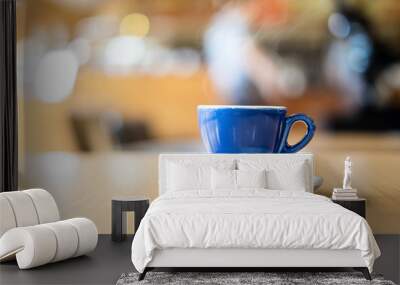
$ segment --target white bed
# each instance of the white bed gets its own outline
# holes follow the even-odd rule
[[[160,197],[155,200],[141,223],[132,243],[132,261],[137,270],[142,273],[141,279],[149,268],[160,267],[347,267],[361,268],[364,274],[368,279],[374,260],[381,254],[367,223],[362,217],[331,202],[328,198],[312,193],[313,159],[311,154],[280,155],[272,154],[249,154],[226,155],[196,154],[169,154],[160,156],[159,165],[159,183]],[[228,173],[236,169],[247,171],[257,171],[265,168],[275,175],[267,178],[275,190],[255,188],[215,189],[215,184],[203,183],[209,179],[205,171],[208,167],[222,169]],[[171,164],[184,166],[177,175],[171,172]],[[193,177],[185,169],[192,169],[193,165],[202,169]],[[289,186],[293,189],[275,189]],[[185,188],[188,183],[193,185]]]

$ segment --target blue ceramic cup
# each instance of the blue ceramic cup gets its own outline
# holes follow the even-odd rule
[[[315,126],[312,119],[303,114],[297,114],[286,117],[287,112],[286,107],[274,106],[212,106],[204,105],[198,107],[198,116],[202,139],[208,151],[212,153],[293,153],[298,151],[305,147],[313,137],[315,130]],[[307,127],[307,131],[304,137],[297,143],[293,145],[289,145],[287,141],[289,133],[293,124],[298,121],[304,122]]]

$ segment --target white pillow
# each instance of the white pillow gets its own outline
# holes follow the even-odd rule
[[[267,189],[276,190],[303,191],[310,189],[310,184],[311,170],[307,161],[301,160],[281,160],[277,159],[263,160],[252,160],[242,159],[238,160],[238,166],[239,170],[245,170],[249,171],[260,170],[266,170],[267,182]]]
[[[167,163],[166,180],[167,191],[203,190],[211,190],[211,168],[220,169],[234,169],[236,165],[236,160],[215,160],[217,159],[198,160],[184,159],[182,160],[171,161]]]
[[[301,191],[306,192],[308,183],[308,165],[304,162],[299,163],[291,164],[289,168],[287,165],[285,165],[268,170],[267,173],[268,189],[277,190]]]
[[[249,171],[245,170],[235,170],[236,174],[237,188],[267,188],[267,172],[264,168],[263,170],[253,170]]]
[[[239,190],[243,188],[266,188],[267,184],[266,170],[255,170],[251,171],[239,170],[234,170],[214,169],[214,167],[211,171],[211,188],[214,190]]]
[[[236,170],[222,169],[218,169],[212,168],[211,173],[211,189],[215,190],[222,189],[227,189],[232,190],[236,189]]]
[[[173,191],[197,190],[204,189],[210,189],[210,167],[200,167],[184,165],[174,163],[170,163],[168,167],[167,189]]]

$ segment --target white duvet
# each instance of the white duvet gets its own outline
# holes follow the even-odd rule
[[[374,261],[380,255],[380,251],[372,234],[370,227],[362,217],[332,202],[328,198],[318,195],[305,192],[291,191],[241,190],[232,192],[219,192],[217,196],[210,193],[194,191],[184,191],[167,193],[161,196],[154,201],[142,221],[135,235],[132,246],[132,261],[136,269],[141,273],[151,260],[155,249],[176,248],[252,248],[331,249],[359,249],[367,266],[371,272]]]

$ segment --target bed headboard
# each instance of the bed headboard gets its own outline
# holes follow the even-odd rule
[[[270,161],[274,161],[278,160],[290,163],[292,161],[304,161],[308,166],[311,171],[309,172],[310,176],[308,180],[310,182],[306,190],[309,192],[313,192],[313,184],[312,182],[314,170],[313,161],[313,154],[309,153],[287,154],[204,154],[179,153],[175,154],[160,154],[159,159],[159,193],[160,195],[166,192],[167,178],[167,166],[169,162],[177,162],[189,160],[194,162],[205,163],[208,161],[213,162],[220,160],[226,161],[228,160],[232,160],[232,162],[242,159],[258,161],[263,160]]]

